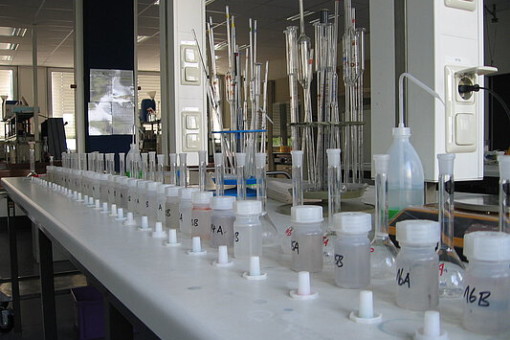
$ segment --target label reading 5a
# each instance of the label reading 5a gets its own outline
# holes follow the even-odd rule
[[[291,251],[296,252],[298,255],[299,253],[299,242],[293,240],[292,242],[291,240]]]

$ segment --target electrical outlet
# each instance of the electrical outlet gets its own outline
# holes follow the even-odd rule
[[[478,95],[473,92],[459,94],[458,85],[473,85],[478,83],[478,76],[492,73],[497,71],[497,68],[485,66],[475,67],[469,67],[458,65],[447,65],[445,68],[445,101],[446,107],[445,111],[446,127],[446,152],[451,153],[463,153],[476,151],[478,136],[478,125],[477,127],[478,115],[484,113],[478,112],[477,99]]]

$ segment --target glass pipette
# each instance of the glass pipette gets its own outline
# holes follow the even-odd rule
[[[203,150],[198,151],[199,157],[199,187],[200,191],[205,191],[206,187],[206,177],[207,157],[207,151]]]
[[[223,153],[215,153],[214,156],[215,169],[216,185],[216,196],[223,196],[224,194],[224,174],[225,176],[224,160]]]
[[[126,175],[125,162],[125,153],[119,153],[119,175],[124,176]]]
[[[236,164],[237,186],[237,200],[246,200],[246,186],[245,173],[246,153],[236,153]]]
[[[187,154],[185,153],[180,153],[179,156],[179,185],[184,188],[187,187]]]
[[[510,156],[500,155],[498,157],[500,178],[499,183],[499,230],[503,232],[510,233]]]
[[[149,154],[149,158],[148,175],[147,174],[148,180],[154,181],[155,180],[156,164],[156,152],[152,151],[147,154]]]
[[[291,150],[292,162],[292,174],[293,196],[293,201],[292,206],[304,205],[303,196],[303,151],[299,150]]]
[[[464,270],[465,266],[460,259],[454,248],[454,179],[453,174],[455,154],[437,154],[439,169],[439,178],[438,201],[439,207],[438,217],[441,228],[441,241],[437,252],[439,256],[439,293],[441,297],[461,297],[464,291],[463,284]]]
[[[371,243],[371,251],[370,255],[371,267],[371,277],[375,279],[394,279],[396,271],[395,265],[395,261],[398,251],[389,237],[388,230],[388,214],[387,191],[388,193],[387,179],[389,155],[385,154],[377,154],[373,156],[376,174],[375,181],[375,188],[376,194],[374,223],[375,225],[374,237]]]
[[[155,179],[157,182],[164,183],[165,179],[164,172],[165,162],[164,157],[165,159],[164,154],[158,154],[157,157],[157,168],[156,179]]]
[[[255,157],[256,173],[255,172],[257,187],[257,200],[261,201],[262,205],[261,221],[262,225],[262,240],[263,246],[273,246],[279,243],[278,237],[278,233],[276,228],[274,224],[270,218],[266,210],[267,196],[267,192],[266,169],[265,170],[267,154],[265,153],[256,153]]]
[[[177,162],[177,154],[175,153],[170,153],[169,156],[170,177],[170,183],[168,184],[178,185],[179,183],[178,179]]]
[[[148,153],[141,153],[141,178],[145,180],[148,180]]]

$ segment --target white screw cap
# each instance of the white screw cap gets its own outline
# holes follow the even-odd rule
[[[441,330],[440,325],[440,313],[436,311],[426,311],[424,314],[424,326],[417,329],[415,334],[414,339],[419,340],[448,340],[449,338],[447,332],[443,330]]]
[[[510,261],[510,234],[502,232],[490,232],[479,231],[470,233],[464,235],[464,243],[463,254],[470,260],[478,260],[491,262],[506,261]]]
[[[311,205],[302,205],[296,206],[291,207],[291,223],[319,223],[323,221],[323,210],[321,206]]]
[[[344,212],[340,213],[333,214],[334,228],[338,233],[349,234],[361,234],[369,232],[372,228],[371,223],[371,215],[367,213],[357,212]]]
[[[236,201],[235,206],[235,214],[240,215],[246,216],[247,215],[258,215],[262,213],[262,206],[261,201],[255,200],[239,200],[241,201]]]
[[[438,222],[427,220],[407,220],[396,223],[396,237],[397,241],[410,245],[422,246],[426,246],[428,245],[433,246],[440,241],[440,226]]]
[[[187,252],[190,255],[202,255],[206,254],[206,250],[202,250],[201,244],[201,240],[199,236],[194,236],[192,239],[192,249]]]
[[[362,290],[359,297],[359,308],[358,313],[352,312],[350,313],[349,318],[353,321],[357,323],[369,324],[373,324],[381,322],[382,318],[382,314],[374,314],[373,307],[373,295],[372,291]]]

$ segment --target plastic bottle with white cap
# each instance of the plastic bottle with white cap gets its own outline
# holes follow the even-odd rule
[[[306,271],[314,273],[322,271],[323,265],[323,233],[321,228],[323,220],[323,212],[321,206],[307,205],[301,205],[291,207],[291,220],[293,228],[291,243],[292,258],[291,269],[297,272]]]
[[[180,201],[179,193],[182,187],[172,185],[165,188],[166,201],[165,206],[165,223],[168,228],[179,229],[180,223],[180,213],[179,209]]]
[[[187,236],[191,236],[192,232],[191,222],[192,200],[192,194],[200,190],[197,188],[183,188],[179,191],[180,197],[180,203],[179,207],[180,221],[180,231]]]
[[[206,240],[210,239],[211,217],[212,210],[210,206],[210,201],[213,196],[213,192],[207,191],[200,191],[192,193],[192,205],[191,218],[192,236],[200,236],[202,240]]]
[[[440,226],[438,222],[427,220],[407,220],[396,223],[396,238],[400,245],[401,249],[396,258],[396,282],[397,286],[396,293],[396,301],[397,305],[403,308],[418,311],[424,311],[437,308],[439,301],[439,277],[438,273],[439,257],[435,250],[437,244],[440,240]]]
[[[118,188],[117,203],[122,207],[125,209],[128,209],[128,182],[129,178],[125,176],[118,176],[117,179],[116,183],[118,184]]]
[[[510,330],[510,234],[499,232],[485,232],[479,231],[464,235],[464,254],[469,260],[464,279],[463,310],[463,327],[470,331],[485,334],[496,334]]]
[[[138,179],[130,178],[127,182],[128,189],[127,192],[127,209],[128,211],[133,213],[134,215],[136,208],[136,201],[135,197],[137,194],[137,185]]]
[[[155,221],[157,218],[157,200],[158,186],[162,184],[158,182],[149,181],[146,186],[146,191],[145,200],[143,204],[144,214],[148,216],[151,221]]]
[[[259,218],[262,211],[262,206],[260,201],[252,200],[238,200],[235,205],[235,210],[236,218],[233,226],[234,230],[234,257],[238,258],[254,256],[261,256],[262,252],[262,227]]]
[[[211,206],[212,210],[210,231],[211,235],[211,247],[217,247],[221,245],[225,245],[232,248],[234,241],[234,236],[233,225],[235,218],[233,207],[236,198],[232,196],[216,196],[211,199]]]
[[[172,186],[173,185],[162,184],[158,186],[157,196],[156,215],[156,221],[162,222],[163,226],[166,227],[166,201],[167,199],[166,194],[166,190],[167,188]]]
[[[334,226],[337,236],[335,243],[334,268],[335,268],[335,283],[342,288],[362,288],[367,287],[370,283],[370,241],[368,238],[368,233],[371,229],[371,215],[366,213],[358,212],[344,212],[333,215]]]

